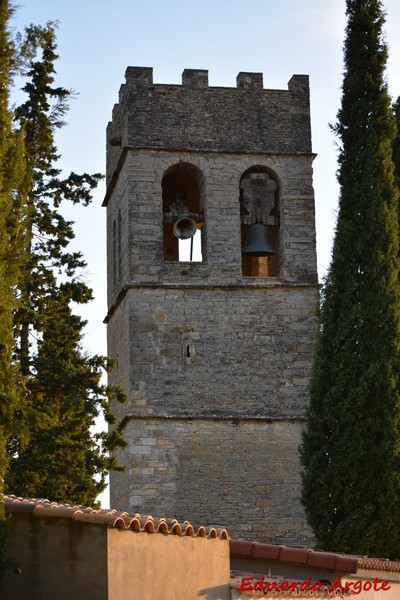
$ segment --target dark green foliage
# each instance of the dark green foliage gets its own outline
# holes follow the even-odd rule
[[[19,417],[25,398],[24,384],[18,366],[13,359],[14,348],[13,329],[13,313],[18,309],[18,301],[16,291],[23,259],[22,255],[25,242],[24,209],[25,200],[24,189],[25,170],[23,137],[21,131],[12,127],[12,114],[9,108],[9,89],[14,68],[15,50],[7,28],[11,10],[6,0],[0,0],[0,496],[3,490],[3,482],[8,466],[7,442],[10,436],[18,432],[23,437]],[[0,504],[0,578],[5,566],[3,551],[5,524],[2,502]]]
[[[347,35],[345,43],[345,70],[342,101],[335,130],[342,142],[339,157],[340,204],[331,265],[322,291],[319,335],[317,341],[308,414],[308,427],[304,435],[301,456],[304,469],[303,484],[303,501],[309,522],[315,533],[318,547],[337,551],[400,558],[400,409],[399,386],[400,364],[400,327],[398,195],[394,182],[392,148],[396,127],[384,78],[387,50],[382,38],[383,15],[380,2],[371,0],[347,0]]]
[[[98,493],[104,489],[104,477],[107,470],[116,464],[103,454],[111,448],[120,441],[107,434],[99,434],[94,439],[90,432],[95,417],[103,410],[108,421],[113,422],[110,407],[111,399],[123,399],[118,389],[104,389],[100,381],[102,369],[108,369],[107,361],[100,356],[86,357],[80,349],[81,330],[84,324],[79,317],[71,313],[70,301],[83,302],[88,296],[89,289],[83,284],[76,282],[62,285],[57,289],[47,294],[43,300],[44,318],[42,338],[39,342],[34,362],[36,376],[29,379],[30,399],[40,413],[39,418],[33,427],[29,443],[12,462],[7,482],[10,489],[20,495],[45,497],[58,501],[70,501],[82,504],[92,504]],[[95,482],[93,474],[100,475],[99,479]],[[99,448],[98,442],[102,442],[103,450]]]
[[[23,264],[21,255],[25,244],[24,208],[25,198],[23,192],[23,183],[25,175],[24,150],[23,138],[20,131],[12,128],[12,115],[8,107],[8,93],[13,65],[14,49],[9,37],[7,26],[10,11],[7,2],[0,0],[0,441],[0,477],[4,477],[7,461],[4,439],[12,429],[16,411],[23,394],[21,394],[21,379],[17,366],[13,362],[14,341],[13,336],[13,315],[18,305],[15,289],[18,283],[20,270]]]
[[[395,183],[398,190],[400,190],[400,96],[394,104],[393,107],[395,117],[397,126],[397,134],[393,143],[393,159],[395,167]]]
[[[52,500],[92,505],[98,493],[104,489],[104,479],[107,469],[117,467],[109,452],[125,443],[117,431],[92,436],[91,429],[97,416],[102,413],[110,424],[114,421],[109,407],[112,400],[123,401],[124,395],[120,389],[104,386],[101,382],[102,373],[110,368],[106,358],[98,356],[88,357],[81,348],[84,322],[72,312],[71,305],[87,303],[92,299],[92,292],[82,280],[81,271],[86,265],[80,252],[68,252],[68,244],[74,236],[73,223],[66,220],[58,210],[63,201],[87,204],[91,201],[91,192],[100,179],[101,175],[75,174],[63,179],[56,165],[58,155],[54,140],[55,131],[62,126],[71,92],[54,84],[56,49],[54,23],[49,23],[44,27],[29,26],[20,44],[24,67],[26,101],[15,109],[15,122],[24,134],[25,152],[25,169],[23,175],[23,189],[27,190],[23,208],[24,242],[21,252],[23,259],[18,266],[18,282],[16,286],[18,301],[14,311],[15,362],[23,376],[27,392],[24,406],[19,411],[19,423],[25,423],[29,430],[29,438],[21,434],[21,428],[8,434],[8,451],[11,458],[5,488],[11,493],[27,496],[46,497]]]

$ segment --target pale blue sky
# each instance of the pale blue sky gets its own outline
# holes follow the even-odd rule
[[[42,24],[49,20],[59,20],[58,47],[60,58],[57,65],[58,83],[79,93],[67,116],[68,125],[60,131],[57,140],[62,159],[59,165],[68,172],[105,172],[105,129],[128,65],[153,67],[155,83],[181,83],[181,73],[186,68],[209,69],[209,85],[234,87],[237,73],[241,71],[264,72],[264,87],[285,89],[292,74],[306,74],[310,75],[313,151],[319,155],[314,162],[314,186],[316,199],[318,258],[319,271],[322,276],[328,265],[338,195],[335,139],[327,124],[335,121],[340,102],[342,75],[342,50],[345,22],[345,0],[204,0],[192,2],[188,0],[71,0],[63,2],[55,0],[22,0],[12,22],[18,30],[28,23]],[[85,344],[89,352],[106,354],[104,317],[106,313],[105,268],[105,210],[101,206],[105,191],[103,185],[96,193],[92,207],[84,209],[76,208],[68,212],[68,217],[76,221],[76,244],[83,252],[88,263],[87,276],[89,284],[93,287],[96,300],[83,311],[89,321]],[[387,10],[386,36],[390,51],[388,70],[389,89],[394,99],[400,94],[400,0],[385,0],[383,4]]]

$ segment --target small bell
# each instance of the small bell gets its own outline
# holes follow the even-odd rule
[[[178,238],[183,240],[191,238],[194,236],[197,230],[197,225],[195,220],[187,216],[183,216],[175,221],[173,228],[173,234]]]

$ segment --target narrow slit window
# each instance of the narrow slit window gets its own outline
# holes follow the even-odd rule
[[[122,230],[122,225],[121,212],[119,211],[118,215],[118,219],[117,236],[118,234],[117,243],[117,270],[118,280],[121,276],[122,272],[122,233],[121,228]]]

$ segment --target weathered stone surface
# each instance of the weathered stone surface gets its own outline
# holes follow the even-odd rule
[[[127,471],[111,475],[111,502],[114,507],[226,526],[233,537],[290,543],[306,543],[310,536],[300,504],[300,482],[297,450],[304,419],[314,339],[317,286],[312,169],[308,77],[293,75],[288,90],[263,90],[261,74],[239,73],[236,88],[208,88],[208,71],[185,70],[182,86],[152,84],[152,69],[129,67],[108,131],[107,169],[108,269],[108,328],[109,354],[119,362],[110,380],[127,387],[128,403],[115,409],[129,446],[119,456]],[[278,275],[273,277],[246,277],[242,276],[240,185],[244,172],[271,174],[279,194]],[[164,262],[163,233],[163,176],[174,165],[195,166],[201,190],[203,262]]]
[[[304,516],[300,503],[299,469],[297,448],[300,442],[300,427],[298,422],[291,420],[256,421],[245,417],[241,419],[186,419],[158,418],[129,420],[124,432],[131,445],[121,455],[121,459],[127,466],[127,473],[113,474],[113,507],[147,513],[155,517],[166,517],[173,515],[179,519],[187,519],[194,523],[206,522],[216,526],[227,526],[230,534],[239,539],[271,541],[288,544],[310,544],[310,533],[304,522]],[[123,497],[128,474],[130,480],[128,497]]]
[[[288,85],[288,90],[269,90],[260,88],[259,74],[239,74],[236,88],[208,87],[207,71],[184,70],[183,85],[152,84],[152,69],[139,67],[128,67],[126,74],[126,84],[120,88],[120,101],[113,109],[113,119],[108,128],[108,140],[121,139],[121,147],[219,151],[285,153],[311,153],[308,75],[294,75]],[[109,150],[107,176],[109,181],[116,166],[118,151],[113,145]],[[242,86],[246,76],[249,83]]]

